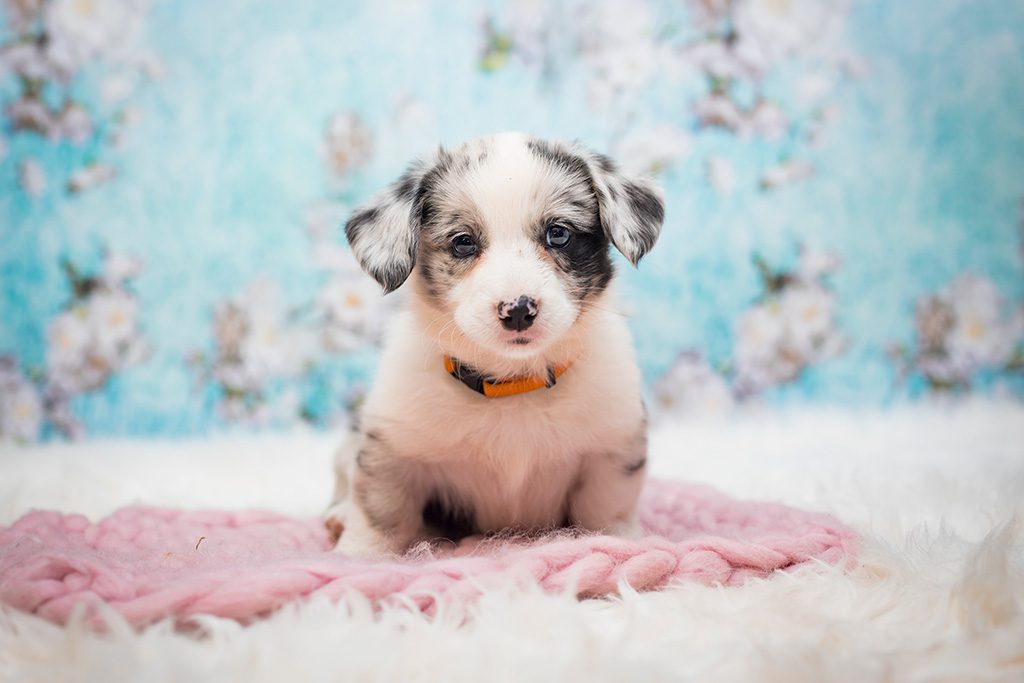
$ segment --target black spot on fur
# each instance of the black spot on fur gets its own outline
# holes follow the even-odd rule
[[[425,505],[422,511],[424,526],[439,537],[456,542],[479,532],[472,517],[471,511],[461,507],[453,507],[444,503],[439,496],[432,496]]]
[[[408,279],[412,266],[412,257],[410,256],[408,267],[397,263],[390,264],[385,268],[370,273],[382,286],[386,295],[396,290]]]
[[[614,268],[609,255],[609,239],[596,223],[587,230],[575,230],[571,241],[564,248],[548,250],[568,281],[570,293],[578,300],[582,302],[605,289],[614,275]]]
[[[538,158],[558,167],[568,173],[590,179],[590,174],[586,162],[579,156],[567,150],[546,141],[537,139],[530,139],[527,143],[529,150]]]
[[[451,167],[450,163],[439,163],[425,174],[417,190],[413,206],[413,213],[418,216],[421,228],[432,225],[435,221],[437,214],[435,195],[440,184],[451,171]]]
[[[364,514],[368,523],[373,527],[386,533],[394,532],[402,523],[401,515],[396,513],[387,504],[383,502],[367,483],[365,479],[357,478],[353,489],[355,500]]]
[[[597,152],[594,156],[598,163],[599,167],[604,173],[613,174],[617,172],[617,168],[616,165],[612,159],[606,155]]]
[[[629,207],[637,219],[637,230],[633,237],[638,245],[636,262],[653,247],[657,240],[664,217],[664,206],[660,198],[649,190],[633,182],[625,181],[623,185]]]
[[[360,234],[364,227],[378,219],[380,215],[381,211],[379,207],[372,207],[358,210],[350,217],[345,226],[345,235],[350,245],[354,245],[359,238]]]
[[[395,196],[397,200],[411,203],[414,201],[419,184],[419,174],[414,170],[410,170],[400,178],[395,188]]]
[[[433,259],[428,256],[421,256],[418,260],[418,273],[424,285],[424,291],[428,298],[436,301],[440,295],[439,285],[433,263]]]

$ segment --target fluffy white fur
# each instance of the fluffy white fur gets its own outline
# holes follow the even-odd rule
[[[165,623],[136,634],[117,621],[109,634],[93,634],[77,622],[62,629],[30,616],[0,608],[0,680],[81,682],[214,680],[277,681],[393,680],[832,682],[950,681],[1024,681],[1024,543],[1020,521],[1024,506],[1024,407],[982,403],[955,409],[943,406],[904,408],[886,414],[821,411],[751,414],[732,419],[661,425],[652,431],[652,474],[706,481],[738,496],[772,499],[836,513],[864,535],[862,566],[848,573],[817,566],[732,589],[684,584],[661,592],[579,602],[569,596],[494,588],[472,609],[445,611],[433,620],[397,607],[374,614],[365,602],[300,604],[247,627],[208,617],[195,634],[176,633]],[[0,451],[0,522],[7,523],[32,506],[83,512],[95,518],[129,503],[215,507],[261,506],[294,514],[317,515],[332,488],[322,474],[329,469],[336,436],[296,434],[288,436],[238,436],[201,441],[58,444]]]
[[[640,377],[629,331],[609,289],[581,298],[544,241],[545,226],[556,222],[598,232],[625,246],[633,260],[656,239],[661,220],[661,202],[645,180],[621,177],[609,160],[601,161],[578,148],[554,143],[538,152],[537,141],[516,132],[477,139],[413,170],[354,214],[346,229],[353,251],[369,274],[408,269],[409,235],[417,235],[420,262],[434,250],[450,251],[451,234],[474,232],[481,252],[457,266],[466,270],[433,286],[416,262],[406,292],[409,307],[390,327],[377,376],[361,412],[360,429],[338,452],[336,501],[325,515],[330,528],[343,531],[337,547],[346,554],[375,556],[404,551],[416,538],[430,538],[435,532],[423,528],[422,512],[429,499],[439,500],[446,509],[465,511],[480,532],[557,527],[568,521],[583,528],[635,534],[634,507],[643,482],[646,441]],[[571,365],[553,388],[497,399],[484,398],[450,376],[442,363],[447,354],[494,378],[543,377],[550,366]],[[498,312],[522,296],[540,307],[534,323],[524,330],[505,329]],[[431,214],[445,218],[421,226],[420,199],[398,187],[431,187]],[[653,224],[644,207],[658,215]],[[602,254],[611,249],[602,237]]]
[[[408,314],[396,321],[393,335],[382,356],[374,387],[364,406],[365,415],[403,416],[389,421],[386,437],[390,446],[416,456],[419,475],[471,495],[480,523],[495,529],[511,525],[540,527],[559,524],[567,492],[584,467],[618,469],[618,460],[602,456],[610,451],[629,452],[642,418],[640,374],[635,362],[628,330],[620,316],[606,311],[595,311],[577,324],[580,333],[558,344],[547,357],[576,361],[558,381],[557,409],[552,409],[553,398],[541,390],[509,399],[483,399],[447,374],[432,338]],[[588,478],[601,488],[580,491],[575,501],[582,521],[600,528],[615,519],[629,521],[643,477],[622,475],[617,471],[610,477]],[[348,466],[349,452],[342,452],[341,468]],[[587,463],[583,454],[598,454]],[[353,533],[350,517],[345,535]],[[342,535],[341,549],[348,548]]]

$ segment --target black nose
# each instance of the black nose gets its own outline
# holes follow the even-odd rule
[[[498,305],[498,316],[502,324],[506,329],[520,332],[530,327],[538,314],[538,305],[534,299],[524,295],[512,302],[503,302]]]

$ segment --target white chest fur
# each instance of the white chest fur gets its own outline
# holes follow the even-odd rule
[[[382,358],[380,371],[363,411],[364,428],[378,431],[393,453],[408,463],[413,484],[454,499],[472,509],[476,523],[486,530],[510,526],[537,527],[559,524],[564,520],[566,496],[588,458],[603,457],[629,447],[643,421],[640,381],[628,329],[620,315],[605,313],[597,323],[602,333],[581,343],[573,364],[552,388],[504,398],[484,398],[450,376],[444,368],[440,350],[419,332],[407,313],[396,320]]]

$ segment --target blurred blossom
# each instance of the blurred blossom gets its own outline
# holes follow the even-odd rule
[[[759,139],[778,144],[794,140],[799,144],[813,144],[821,138],[833,106],[827,99],[839,77],[855,74],[847,65],[856,59],[845,51],[837,36],[847,14],[847,0],[685,0],[692,32],[656,22],[649,3],[624,0],[599,0],[564,4],[514,0],[484,23],[486,49],[480,67],[491,72],[504,66],[512,54],[550,79],[561,77],[563,65],[575,61],[581,65],[590,108],[617,126],[637,128],[632,116],[645,88],[675,87],[679,81],[704,80],[704,89],[685,87],[694,93],[689,102],[698,130],[711,128],[726,131],[744,139]],[[662,169],[682,154],[672,151],[671,139],[664,153],[656,153],[657,134],[619,136],[625,155],[639,158],[632,167]],[[806,178],[813,168],[805,162],[787,161],[762,171],[761,189],[771,189]],[[785,69],[798,82],[798,97],[784,109],[768,91],[772,72]],[[719,185],[728,193],[731,181]],[[789,155],[795,152],[788,148],[777,152]]]
[[[712,93],[694,103],[694,109],[699,125],[706,127],[717,127],[738,133],[743,133],[747,132],[746,115],[732,99],[721,93]]]
[[[148,4],[145,0],[52,0],[45,2],[26,0],[5,0],[4,8],[11,34],[6,43],[0,44],[0,80],[10,77],[12,87],[5,89],[5,114],[14,131],[28,131],[54,142],[65,140],[88,149],[89,158],[71,162],[73,166],[86,162],[65,184],[69,192],[79,192],[95,187],[110,179],[109,166],[94,161],[95,149],[87,144],[96,139],[98,130],[109,130],[109,141],[115,145],[120,139],[120,127],[125,122],[120,110],[99,114],[83,103],[91,101],[87,89],[94,84],[82,76],[100,62],[108,73],[101,79],[99,99],[107,105],[121,107],[136,88],[142,75],[153,75],[155,59],[141,47],[142,28]],[[39,173],[21,184],[27,195],[37,197],[42,193]]]
[[[771,190],[804,180],[812,174],[814,169],[812,165],[807,162],[797,159],[788,159],[768,169],[762,174],[760,182],[762,189]]]
[[[555,8],[554,4],[545,0],[513,0],[504,4],[506,12],[502,27],[498,28],[490,17],[484,22],[485,43],[480,62],[480,67],[486,71],[492,71],[505,65],[510,55],[515,54],[525,65],[538,71],[543,70],[548,60],[549,41]]]
[[[912,352],[899,350],[910,370],[919,372],[933,389],[963,389],[969,387],[978,371],[1009,369],[1020,364],[1024,331],[1020,309],[1007,315],[1004,302],[993,282],[985,277],[966,272],[938,292],[920,298],[915,306],[916,347]]]
[[[16,360],[10,356],[0,356],[0,442],[7,440],[18,442],[31,442],[37,440],[43,425],[44,415],[42,399],[37,389],[19,370]]]
[[[760,99],[749,114],[748,119],[749,128],[753,134],[766,140],[773,141],[780,139],[789,129],[789,121],[783,111],[776,104]]]
[[[823,277],[837,271],[841,263],[839,257],[833,253],[804,246],[799,249],[799,258],[795,276],[808,283],[817,281]]]
[[[317,303],[324,320],[322,333],[324,346],[329,351],[335,353],[352,351],[378,340],[382,332],[386,309],[383,293],[377,284],[360,271],[353,271],[348,273],[340,273],[332,277],[319,293]]]
[[[808,367],[839,355],[845,349],[846,341],[835,325],[836,300],[823,279],[838,268],[838,258],[811,249],[801,248],[799,263],[795,271],[772,272],[762,260],[757,260],[766,293],[759,303],[746,311],[736,322],[734,352],[736,391],[742,396],[757,393],[769,387],[794,381]]]
[[[579,9],[579,29],[578,36],[580,54],[590,73],[587,83],[589,98],[593,107],[599,110],[635,100],[634,95],[644,87],[662,63],[665,50],[654,38],[653,22],[647,4],[626,0],[603,0],[583,4]]]
[[[87,313],[85,307],[77,306],[61,313],[51,320],[48,331],[47,358],[48,373],[51,382],[67,393],[78,393],[96,388],[102,379],[103,375],[91,357],[92,337],[88,324]]]
[[[692,351],[684,351],[678,355],[667,371],[653,384],[652,391],[657,411],[686,416],[691,415],[722,414],[732,409],[734,400],[731,389],[725,379],[711,368],[699,353]]]
[[[743,138],[758,137],[770,141],[777,141],[787,133],[790,127],[789,119],[777,104],[760,99],[749,109],[742,108],[726,94],[721,92],[713,92],[695,103],[695,114],[701,127],[715,127],[725,129]]]
[[[831,94],[835,86],[835,77],[831,74],[819,71],[814,71],[803,76],[799,81],[797,85],[797,93],[802,105],[809,106],[816,104],[826,97]]]
[[[777,301],[746,310],[738,320],[735,327],[734,357],[739,373],[749,383],[759,388],[781,382],[790,377],[792,369],[791,364],[787,362],[775,369],[776,359],[787,360],[778,353],[786,336],[785,321]]]
[[[43,17],[48,39],[47,48],[47,57],[64,72],[70,74],[87,62],[98,58],[124,56],[131,50],[140,33],[147,4],[141,0],[53,0],[45,5]]]
[[[270,280],[261,279],[251,283],[238,294],[218,304],[213,313],[213,332],[216,346],[211,358],[197,357],[197,361],[208,375],[220,385],[223,393],[219,410],[224,419],[263,423],[268,415],[267,402],[273,398],[270,393],[272,386],[282,381],[295,379],[309,367],[315,355],[316,345],[313,332],[295,321],[295,312],[286,305],[279,287]]]
[[[731,161],[723,157],[717,156],[712,156],[707,159],[706,171],[708,180],[713,189],[720,195],[725,196],[730,194],[734,191],[736,184],[736,175],[734,167]]]
[[[834,33],[836,26],[846,12],[846,2],[830,0],[736,0],[732,14],[733,28],[737,35],[735,50],[740,59],[757,75],[762,75],[781,61],[795,53],[812,49]]]
[[[824,346],[823,343],[831,328],[834,311],[834,298],[822,288],[813,285],[807,286],[788,286],[779,298],[779,306],[789,334],[789,343],[800,358],[813,358],[815,353]]]
[[[44,5],[45,0],[3,0],[2,6],[4,15],[6,17],[7,23],[12,32],[19,33],[29,29]]]
[[[632,173],[658,174],[689,154],[692,142],[689,136],[677,127],[667,124],[659,124],[646,127],[619,140],[614,149],[614,156],[625,170]]]
[[[136,258],[119,252],[107,250],[104,254],[103,267],[101,275],[103,281],[108,288],[113,288],[121,285],[127,281],[136,278],[141,272],[143,264]]]
[[[92,163],[73,172],[68,182],[68,188],[71,193],[81,193],[109,181],[115,177],[116,173],[113,167],[107,164],[101,163]]]
[[[48,332],[47,363],[47,386],[63,401],[77,394],[98,390],[111,376],[142,361],[149,350],[139,331],[140,310],[137,299],[125,286],[134,273],[104,273],[91,277],[82,277],[68,264],[75,296],[72,302],[51,320]],[[108,256],[105,265],[116,264],[128,257]]]
[[[60,136],[77,145],[81,145],[91,137],[93,130],[93,121],[84,108],[80,105],[70,102],[64,107],[56,123]]]
[[[32,440],[45,422],[68,437],[79,437],[85,432],[70,406],[75,396],[100,390],[117,373],[142,361],[146,356],[149,348],[139,332],[139,303],[128,287],[129,281],[139,273],[138,267],[127,268],[124,264],[133,261],[125,256],[108,251],[102,272],[89,276],[81,275],[70,262],[63,263],[74,296],[50,321],[47,327],[45,369],[35,373],[36,381],[27,385],[13,358],[0,360],[0,387],[12,388],[12,403],[0,401],[0,435],[14,433],[19,440]]]
[[[336,180],[340,180],[351,171],[364,165],[370,158],[373,146],[372,134],[369,129],[358,115],[349,111],[343,111],[334,114],[328,119],[322,145],[322,152],[328,166]]]
[[[31,197],[40,197],[46,192],[47,182],[46,174],[41,164],[35,160],[30,158],[22,161],[19,170],[19,182],[23,190]]]
[[[729,45],[724,40],[710,39],[688,44],[678,49],[677,53],[682,63],[681,67],[688,67],[699,74],[703,74],[715,80],[724,82],[744,77],[746,72]]]
[[[36,41],[17,41],[0,46],[0,77],[12,74],[30,81],[40,81],[57,80],[59,76],[53,64],[48,60],[43,46]]]
[[[7,113],[15,130],[27,130],[35,132],[44,137],[52,139],[58,138],[60,134],[59,123],[48,107],[35,95],[21,97],[8,105]]]
[[[686,5],[689,11],[690,19],[697,30],[703,33],[718,32],[722,27],[722,23],[727,16],[734,0],[687,0]]]

